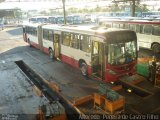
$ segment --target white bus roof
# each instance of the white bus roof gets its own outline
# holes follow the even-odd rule
[[[74,33],[80,33],[93,35],[97,33],[103,34],[104,33],[114,31],[123,31],[123,29],[119,30],[121,29],[113,28],[100,27],[92,26],[94,25],[88,26],[71,26],[73,25],[67,26],[67,25],[65,26],[61,25],[63,26],[57,25],[46,25],[42,26],[43,29],[47,29],[60,31],[73,32],[74,30]]]
[[[52,25],[36,24],[30,23],[26,25],[23,26],[37,27],[38,29],[38,26],[42,26],[42,29],[52,30],[59,32],[63,31],[68,32],[81,34],[92,35],[100,38],[104,38],[102,39],[105,40],[100,42],[107,42],[109,43],[123,41],[123,42],[132,40],[136,40],[137,39],[136,37],[136,33],[134,31],[122,29],[113,28],[99,27],[91,25],[89,26],[78,26],[64,25],[66,26],[62,25]]]

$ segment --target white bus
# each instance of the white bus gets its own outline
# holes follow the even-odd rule
[[[33,17],[29,18],[29,22],[34,23],[48,23],[48,16],[35,16],[37,17]]]
[[[104,20],[100,20],[99,24],[102,26],[104,26],[110,28],[114,28],[127,29],[134,30],[137,34],[137,36],[138,46],[141,47],[149,49],[152,49],[154,53],[160,53],[160,22],[156,21],[139,20],[131,20],[133,21],[127,20],[116,20],[102,19]]]
[[[48,25],[39,25],[36,30],[34,24],[32,29],[30,25],[24,25],[23,30],[24,40],[30,44],[34,46],[38,46],[43,51],[49,54],[50,58],[56,58],[75,67],[80,69],[83,75],[92,75],[98,79],[103,80],[107,82],[116,81],[120,77],[126,75],[132,75],[136,73],[137,53],[137,38],[135,32],[130,30],[116,30],[111,28],[109,29],[90,26],[70,26]],[[36,41],[30,38],[30,33],[28,29],[31,29],[33,33],[38,33],[37,34],[37,39]],[[38,31],[34,32],[33,29]]]

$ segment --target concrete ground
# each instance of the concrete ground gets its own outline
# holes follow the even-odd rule
[[[20,28],[9,28],[2,31],[0,31],[0,114],[3,114],[3,116],[0,116],[0,119],[5,119],[5,117],[9,119],[16,118],[20,119],[21,120],[25,120],[23,119],[30,120],[35,119],[36,115],[38,112],[39,106],[46,105],[47,105],[49,101],[44,97],[40,97],[36,90],[34,84],[28,81],[30,80],[25,75],[18,67],[15,63],[15,61],[21,60],[28,61],[29,64],[30,62],[29,58],[30,59],[32,59],[32,64],[37,64],[37,58],[35,58],[27,52],[29,51],[34,53],[35,49],[28,47],[26,43],[22,41],[22,29]],[[13,113],[16,116],[11,116]],[[6,116],[9,114],[10,116]]]
[[[51,81],[53,81],[59,85],[65,98],[66,98],[72,102],[76,99],[93,93],[98,91],[99,82],[95,80],[87,79],[81,75],[79,70],[59,61],[54,61],[50,59],[48,55],[43,53],[39,50],[28,46],[23,40],[22,35],[22,28],[10,28],[0,31],[0,76],[0,87],[1,94],[0,95],[1,102],[0,100],[0,113],[4,111],[13,113],[26,113],[36,111],[36,107],[40,100],[35,94],[31,92],[29,85],[25,79],[26,79],[16,66],[14,62],[18,60],[22,60],[28,65],[45,79]],[[127,113],[160,113],[160,103],[159,105],[160,97],[160,88],[154,88],[151,84],[146,81],[143,82],[138,85],[150,91],[151,95],[144,98],[140,97],[133,93],[129,93],[124,90],[118,92],[125,97],[127,102],[126,109]],[[11,108],[11,105],[13,105],[15,109],[14,112]],[[9,94],[10,97],[7,97],[6,94]],[[26,103],[22,105],[22,102],[26,102]]]

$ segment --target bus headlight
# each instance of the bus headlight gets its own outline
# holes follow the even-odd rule
[[[122,64],[125,62],[125,58],[121,58],[120,60],[119,58],[119,63]]]
[[[109,73],[113,75],[116,75],[117,73],[115,71],[111,70],[109,70]]]

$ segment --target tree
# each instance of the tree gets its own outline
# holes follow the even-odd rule
[[[148,12],[150,10],[148,9],[146,4],[143,4],[142,7],[142,12]]]
[[[95,9],[96,12],[100,12],[101,10],[101,8],[97,5]]]
[[[114,4],[110,6],[110,10],[113,12],[117,12],[120,11],[120,6],[119,8],[118,4]]]
[[[40,12],[40,14],[47,15],[48,15],[46,11],[44,10]]]
[[[68,13],[77,13],[78,12],[78,8],[71,7],[73,8],[69,8],[68,11],[67,9]]]
[[[0,3],[6,1],[4,0],[0,0]]]
[[[15,7],[13,11],[14,13],[14,18],[16,18],[20,19],[22,16],[22,12],[20,8],[16,7],[16,9]]]

